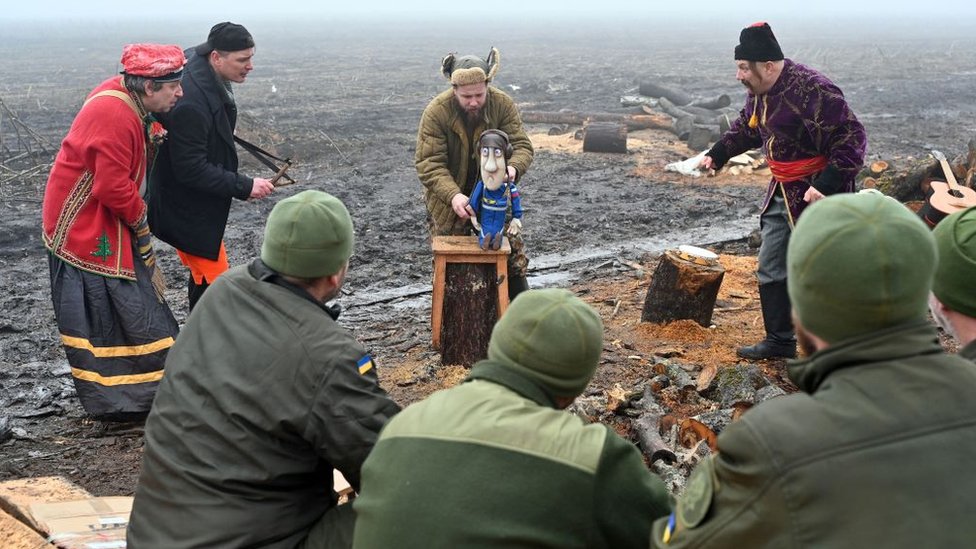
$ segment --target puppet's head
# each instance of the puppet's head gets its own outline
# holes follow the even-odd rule
[[[480,163],[480,175],[486,189],[495,190],[501,187],[507,175],[507,162],[513,154],[513,148],[509,141],[508,135],[503,131],[496,129],[488,129],[483,132],[479,139]]]

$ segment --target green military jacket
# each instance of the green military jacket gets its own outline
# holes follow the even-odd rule
[[[233,268],[215,281],[198,304],[168,356],[164,376],[146,424],[144,455],[128,532],[129,548],[294,548],[311,528],[337,502],[333,487],[333,468],[338,469],[357,490],[360,483],[360,468],[385,422],[399,410],[379,386],[373,360],[348,331],[337,324],[333,314],[301,289],[287,283],[257,259],[250,265]]]
[[[959,351],[959,355],[972,361],[976,362],[976,339],[964,347]]]
[[[442,235],[468,233],[467,221],[458,218],[451,207],[451,199],[459,192],[470,196],[476,182],[468,180],[469,169],[473,166],[476,172],[481,155],[477,148],[477,139],[485,129],[499,129],[507,133],[514,151],[508,164],[516,168],[519,179],[526,173],[533,159],[534,149],[523,127],[517,107],[509,96],[495,87],[489,86],[484,110],[484,117],[475,128],[470,139],[465,126],[464,113],[454,96],[453,87],[435,97],[424,110],[418,130],[415,153],[415,165],[419,179],[424,186],[424,201],[434,224],[435,234]]]
[[[645,548],[653,520],[671,511],[663,482],[647,470],[638,449],[601,424],[586,425],[578,416],[554,408],[553,402],[540,387],[511,370],[486,360],[474,366],[468,381],[408,407],[388,424],[363,468],[362,492],[353,504],[357,515],[354,548],[445,548]]]
[[[669,518],[656,521],[652,541],[655,547],[702,548],[889,548],[972,547],[976,541],[976,524],[970,515],[976,506],[976,478],[971,467],[976,448],[976,366],[960,357],[944,353],[932,325],[920,320],[824,349],[788,366],[789,376],[803,392],[766,401],[726,428],[718,439],[718,453],[697,467],[677,505],[669,533]]]

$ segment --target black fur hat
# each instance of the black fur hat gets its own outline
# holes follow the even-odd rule
[[[758,22],[743,29],[740,34],[739,44],[734,49],[735,61],[778,61],[784,59],[782,51],[769,25],[765,22]]]

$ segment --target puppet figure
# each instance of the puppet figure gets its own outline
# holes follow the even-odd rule
[[[478,231],[479,243],[482,249],[499,249],[502,241],[509,203],[512,208],[512,218],[508,227],[508,234],[514,236],[520,232],[522,225],[521,219],[523,214],[519,192],[514,182],[507,181],[507,160],[511,157],[513,149],[505,132],[495,129],[490,129],[483,132],[479,138],[480,160],[480,178],[469,199],[469,203],[475,214],[470,218]]]

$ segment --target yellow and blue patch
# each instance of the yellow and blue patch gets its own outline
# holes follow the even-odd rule
[[[365,355],[357,361],[357,365],[359,373],[363,375],[374,367],[374,364],[369,354]]]
[[[676,516],[674,512],[672,512],[669,517],[668,522],[662,537],[662,543],[669,544],[672,537],[675,531],[676,523]]]

